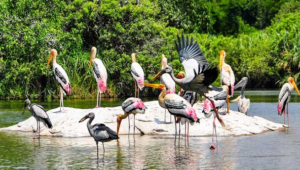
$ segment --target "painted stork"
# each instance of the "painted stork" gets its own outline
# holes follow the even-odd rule
[[[26,106],[28,109],[32,114],[35,119],[36,119],[37,123],[37,128],[34,134],[34,138],[36,137],[36,133],[39,133],[38,138],[40,138],[40,123],[41,121],[44,125],[46,127],[51,129],[53,127],[48,115],[47,116],[46,110],[40,105],[33,103],[32,105],[31,102],[29,99],[26,99],[24,103],[24,105],[22,114],[26,113],[25,112]]]
[[[176,141],[177,132],[176,121],[176,117],[183,118],[187,119],[192,126],[195,122],[196,122],[200,123],[200,119],[198,118],[195,110],[191,105],[189,102],[188,102],[183,98],[176,94],[168,94],[167,95],[165,86],[162,84],[145,84],[145,86],[150,87],[151,87],[162,90],[159,96],[159,101],[162,101],[170,113],[171,114],[174,116],[175,132],[175,139]]]
[[[97,147],[97,158],[98,156],[98,142],[102,142],[103,146],[103,155],[105,151],[104,144],[104,142],[110,142],[108,141],[119,139],[119,138],[116,132],[112,130],[104,124],[97,124],[91,125],[91,124],[95,117],[95,114],[91,112],[82,118],[79,122],[80,123],[87,119],[89,119],[89,121],[87,123],[87,127],[90,134],[94,139],[96,143]]]
[[[126,118],[131,114],[133,114],[134,116],[134,129],[133,127],[134,134],[135,136],[135,115],[137,114],[144,114],[145,112],[146,107],[145,106],[141,99],[137,98],[134,98],[133,97],[126,99],[122,104],[122,108],[124,112],[124,114],[119,114],[117,118],[117,134],[119,134],[120,124],[121,126],[121,121]],[[128,117],[129,130],[128,135],[130,134],[130,120]]]
[[[238,111],[247,115],[248,110],[249,112],[250,106],[250,99],[248,99],[245,97],[245,93],[244,91],[248,81],[248,78],[247,77],[243,77],[235,86],[235,89],[240,88],[241,88],[241,95],[236,98],[233,102],[237,102],[238,104]]]
[[[214,113],[213,126],[212,142],[211,145],[210,149],[213,150],[215,149],[214,142],[214,135],[216,138],[216,142],[218,149],[219,147],[219,146],[217,138],[217,134],[215,120],[217,118],[218,114],[215,114],[213,111],[214,111],[213,106],[211,101],[212,99],[214,101],[216,109],[218,110],[225,105],[226,101],[228,101],[228,95],[227,90],[228,92],[228,87],[224,85],[223,88],[224,89],[213,96],[209,98],[211,98],[211,100],[210,100],[206,99],[204,102],[203,112],[206,118],[209,118]],[[227,111],[229,110],[229,106],[227,104]]]
[[[162,74],[160,78],[160,83],[165,85],[165,86],[167,90],[167,94],[171,94],[175,93],[175,83],[169,74],[165,73],[166,74]],[[162,54],[161,63],[161,69],[163,69],[167,67],[167,59],[164,54],[163,56]],[[164,122],[166,122],[166,108],[164,106],[164,104],[160,103],[159,103],[161,107],[162,107],[165,108],[165,119]],[[171,122],[171,113],[170,115],[170,124]]]
[[[182,80],[175,77],[172,67],[168,66],[163,70],[157,74],[154,78],[158,77],[163,73],[169,73],[174,81],[178,85],[185,90],[190,91],[196,92],[203,96],[209,100],[211,100],[216,116],[218,113],[215,107],[214,101],[205,95],[210,90],[209,85],[213,83],[217,78],[219,73],[217,68],[210,66],[203,54],[203,53],[200,49],[198,42],[193,43],[193,37],[189,42],[189,37],[182,35],[182,38],[178,37],[178,44],[176,41],[176,45],[179,56],[180,61],[184,68],[186,76]],[[226,126],[223,121],[219,116],[216,118],[221,122],[222,126]]]
[[[220,53],[220,57],[219,68],[221,72],[221,85],[227,85],[229,88],[229,93],[230,97],[232,97],[234,93],[235,76],[233,71],[230,65],[226,64],[225,62],[225,58],[226,54],[224,50],[221,50]]]
[[[180,96],[181,96],[185,99],[193,106],[197,101],[197,93],[195,92],[190,91],[186,91],[180,87],[179,92]],[[181,73],[180,71],[177,75],[177,76],[180,80],[181,79],[185,77],[185,73],[181,71]]]
[[[97,50],[95,47],[92,47],[91,50],[90,62],[89,67],[91,67],[91,63],[93,63],[93,70],[94,76],[96,80],[97,84],[97,90],[98,88],[97,95],[97,101],[96,108],[101,107],[101,93],[103,93],[106,91],[107,85],[107,71],[103,63],[100,59],[96,58],[95,58]],[[98,104],[99,95],[100,93],[100,101]]]
[[[71,87],[70,82],[65,70],[58,64],[57,64],[56,60],[57,52],[55,49],[52,49],[50,53],[50,56],[47,63],[47,68],[48,68],[51,61],[53,58],[53,71],[58,84],[60,85],[60,111],[62,111],[62,107],[64,107],[63,100],[63,94],[70,95]]]
[[[144,85],[144,72],[142,68],[139,64],[139,63],[136,62],[136,54],[134,53],[133,52],[131,56],[132,58],[131,73],[133,77],[135,80],[135,97],[138,96],[139,99],[139,90],[142,90],[144,86],[143,83]],[[138,93],[138,94],[137,96],[136,94],[136,90]],[[137,87],[138,85],[138,89]]]
[[[286,110],[288,122],[288,126],[289,125],[288,108],[288,104],[291,97],[291,94],[294,89],[296,89],[297,92],[300,97],[300,94],[296,84],[295,83],[294,79],[291,77],[288,78],[288,83],[285,83],[281,89],[279,96],[278,107],[277,105],[278,114],[281,115],[284,113],[284,125],[285,123],[285,108]]]

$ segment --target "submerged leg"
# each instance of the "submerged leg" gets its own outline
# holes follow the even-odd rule
[[[102,142],[103,146],[103,155],[105,153],[104,142]]]
[[[287,114],[288,126],[289,128],[289,120],[288,107],[288,102],[287,105]]]
[[[176,141],[177,133],[176,121],[176,117],[174,115],[174,119],[175,131],[175,141],[174,145],[176,145]]]
[[[98,157],[98,141],[96,141],[97,149],[97,159]]]
[[[133,132],[135,136],[135,114],[134,116],[134,123]]]
[[[128,123],[129,127],[128,130],[129,128],[128,135],[129,137],[130,133],[130,115],[128,115]]]
[[[284,111],[284,125],[285,123],[285,109]]]
[[[39,124],[39,129],[38,127],[39,131],[38,130],[39,133],[39,139],[40,137],[40,120],[38,124]]]
[[[180,140],[181,130],[181,124],[180,126],[181,122],[178,122],[179,126],[179,138]]]
[[[215,131],[215,118],[214,116],[213,124],[213,128],[212,137],[212,141],[210,149],[213,150],[215,149],[214,142],[214,137],[215,133],[214,135]]]

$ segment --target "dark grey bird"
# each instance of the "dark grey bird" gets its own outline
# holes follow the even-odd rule
[[[237,102],[238,104],[238,111],[247,115],[247,113],[250,108],[250,99],[248,99],[245,97],[245,93],[244,91],[248,81],[248,78],[247,77],[243,77],[234,87],[234,89],[241,88],[241,95],[236,98],[233,102]]]
[[[100,5],[101,4],[101,0],[97,0],[97,4]]]
[[[140,0],[136,0],[136,5],[138,5],[139,1]]]
[[[46,110],[40,105],[33,103],[32,105],[31,102],[29,99],[26,99],[24,103],[23,111],[22,114],[26,113],[25,112],[26,106],[28,109],[32,114],[35,119],[36,119],[37,123],[37,128],[34,134],[34,139],[36,136],[37,131],[39,134],[38,139],[40,136],[40,122],[42,122],[46,127],[51,129],[53,127],[48,115],[47,116]]]
[[[102,142],[103,146],[103,153],[105,152],[104,143],[104,142],[108,142],[112,140],[119,139],[119,138],[116,132],[112,130],[104,124],[97,124],[91,125],[91,124],[95,117],[95,114],[91,112],[82,118],[79,122],[80,123],[87,119],[89,119],[89,121],[87,123],[87,127],[90,134],[94,139],[96,143],[97,147],[97,158],[98,156],[98,142]]]

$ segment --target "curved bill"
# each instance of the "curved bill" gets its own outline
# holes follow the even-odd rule
[[[84,116],[79,122],[80,123],[87,119],[88,117],[88,115]]]
[[[162,74],[163,74],[161,70],[160,72],[156,74],[152,80],[154,81],[158,79],[158,77],[159,79]]]
[[[53,56],[51,53],[47,63],[47,68],[48,68]]]
[[[166,86],[162,84],[153,84],[145,83],[144,86],[149,87],[155,88],[161,90]]]

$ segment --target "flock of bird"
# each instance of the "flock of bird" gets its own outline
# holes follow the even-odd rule
[[[211,85],[217,78],[219,74],[218,68],[211,66],[205,57],[199,46],[198,42],[188,36],[183,35],[177,39],[176,48],[179,54],[179,59],[184,68],[184,72],[180,72],[175,76],[172,67],[168,65],[166,56],[162,55],[161,62],[161,71],[154,76],[153,80],[160,78],[160,84],[154,84],[144,83],[144,73],[142,68],[136,61],[136,54],[132,54],[131,74],[135,80],[135,97],[130,97],[123,102],[122,107],[124,113],[117,116],[117,132],[115,132],[103,124],[91,124],[96,114],[90,113],[81,119],[79,122],[89,119],[87,126],[89,132],[96,142],[97,146],[97,156],[98,154],[98,142],[102,142],[104,152],[104,146],[103,142],[118,139],[119,131],[122,120],[133,114],[134,116],[134,126],[133,130],[135,134],[135,114],[144,114],[146,110],[146,106],[139,97],[139,91],[143,90],[144,86],[162,90],[158,97],[158,102],[161,107],[165,109],[165,114],[164,123],[171,123],[171,116],[174,116],[175,132],[175,144],[177,133],[177,124],[188,124],[188,129],[184,136],[186,140],[189,135],[189,124],[201,123],[193,106],[197,101],[197,94],[205,98],[202,112],[207,118],[213,116],[213,131],[211,149],[215,149],[214,142],[214,135],[216,138],[217,148],[218,146],[216,126],[215,120],[217,119],[223,127],[225,124],[219,114],[230,114],[229,103],[229,98],[233,96],[235,89],[241,88],[241,95],[234,101],[238,102],[238,110],[246,115],[250,107],[250,100],[246,98],[244,91],[248,81],[247,77],[242,78],[236,85],[233,69],[225,61],[226,52],[223,49],[220,53],[220,63],[219,67],[221,76],[221,87],[215,87]],[[92,70],[98,87],[96,108],[101,107],[101,93],[106,92],[107,82],[107,71],[102,61],[96,57],[96,48],[92,46],[89,67],[92,65]],[[50,56],[47,65],[47,69],[52,59],[53,65],[53,71],[58,84],[60,85],[60,111],[64,111],[63,94],[70,95],[71,89],[70,82],[65,70],[56,62],[57,51],[53,48],[50,52]],[[42,106],[35,104],[31,104],[30,100],[26,99],[24,105],[23,112],[24,114],[26,106],[37,120],[37,129],[34,135],[35,139],[37,132],[39,138],[40,126],[41,121],[47,128],[52,128],[52,124],[45,110]],[[286,111],[288,116],[288,103],[291,97],[291,93],[294,89],[300,94],[293,78],[291,76],[288,81],[282,88],[279,95],[278,112],[280,115]],[[218,110],[227,103],[227,113],[223,113]],[[169,122],[166,121],[166,109],[170,114],[170,118]],[[177,95],[175,87],[176,83],[180,88]],[[130,119],[128,119],[129,125],[129,133],[130,131]],[[180,134],[180,126],[179,128],[179,136]]]

